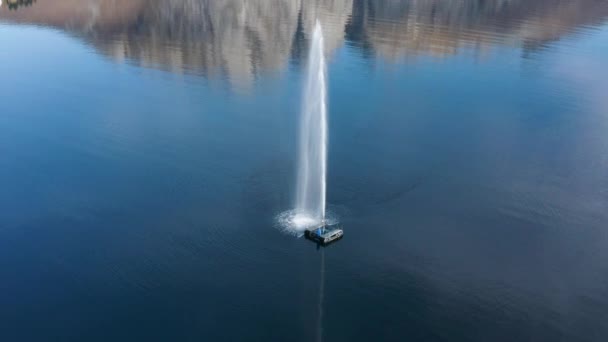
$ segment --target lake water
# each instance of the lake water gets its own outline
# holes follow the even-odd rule
[[[608,2],[599,0],[138,0],[10,0],[0,5],[0,341],[23,341],[608,341]],[[345,238],[325,249],[279,230],[275,217],[294,206],[298,122],[310,38],[316,19],[323,25],[328,72],[329,153],[327,193],[328,208],[344,224]]]

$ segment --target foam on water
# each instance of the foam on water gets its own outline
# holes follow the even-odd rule
[[[318,227],[320,223],[316,218],[293,209],[281,213],[277,215],[276,220],[277,227],[282,231],[288,234],[296,236],[303,236],[305,229]],[[326,211],[325,223],[329,225],[336,224],[339,222],[339,216],[335,213],[331,211]]]

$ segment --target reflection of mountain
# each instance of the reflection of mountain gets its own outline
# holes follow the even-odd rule
[[[187,70],[212,75],[222,73],[238,86],[247,86],[260,71],[282,70],[289,57],[292,38],[296,28],[298,11],[297,3],[290,0],[275,0],[255,2],[243,0],[213,1],[200,1],[196,0],[174,1],[159,0],[144,6],[137,17],[137,21],[119,29],[111,39],[104,37],[93,37],[93,43],[116,58],[128,58],[142,64],[169,68],[174,71]]]
[[[353,4],[353,0],[314,0],[308,1],[304,0],[302,8],[302,22],[305,33],[311,33],[317,19],[324,25],[324,30],[325,50],[330,54],[343,44],[344,36],[344,27],[351,14]]]
[[[186,70],[211,76],[220,74],[229,78],[235,86],[248,86],[257,74],[264,71],[281,70],[288,61],[300,8],[299,1],[285,0],[272,0],[258,1],[236,0],[215,1],[211,0],[131,0],[127,1],[109,0],[80,0],[46,1],[40,0],[35,7],[20,13],[1,14],[0,18],[21,22],[41,24],[59,27],[90,41],[101,50],[118,60],[127,59],[143,65],[164,68],[174,71]]]
[[[462,46],[484,49],[494,44],[513,44],[523,46],[528,49],[558,38],[582,25],[594,24],[608,15],[608,5],[605,1],[591,0],[484,0],[444,1],[440,0],[208,0],[38,0],[33,6],[14,11],[0,11],[0,19],[59,27],[89,41],[106,54],[120,60],[127,59],[140,64],[180,72],[185,70],[214,77],[227,77],[234,86],[248,87],[259,73],[283,70],[290,58],[299,59],[305,55],[306,43],[316,19],[324,24],[326,48],[330,55],[343,44],[345,37],[355,45],[390,59],[418,53],[446,55],[454,53]]]
[[[357,35],[368,42],[377,53],[390,59],[418,53],[428,53],[438,55],[454,54],[459,47],[466,45],[479,50],[491,45],[500,43],[522,45],[528,48],[556,39],[580,26],[596,23],[608,15],[608,3],[595,0],[534,0],[499,0],[485,1],[469,0],[453,1],[431,0],[389,0],[383,1],[359,0],[359,5],[350,24],[359,31]]]

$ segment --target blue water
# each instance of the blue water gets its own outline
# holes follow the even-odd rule
[[[107,0],[40,0],[0,6],[0,341],[224,341],[247,340],[296,341],[607,341],[608,333],[608,2],[595,0],[473,1],[356,0],[303,2],[295,0],[254,1],[158,0],[119,2]],[[325,248],[280,232],[275,216],[293,207],[300,102],[310,34],[316,18],[323,22],[328,64],[329,126],[328,209],[339,217],[346,233],[342,240]]]

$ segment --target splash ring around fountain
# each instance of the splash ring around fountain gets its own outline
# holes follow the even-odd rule
[[[314,228],[319,226],[323,223],[319,220],[314,218],[314,216],[303,213],[295,209],[291,209],[280,213],[275,217],[276,226],[279,230],[287,234],[299,237],[303,236],[306,229]],[[330,225],[339,223],[339,217],[335,212],[327,210],[325,218],[325,224]]]

